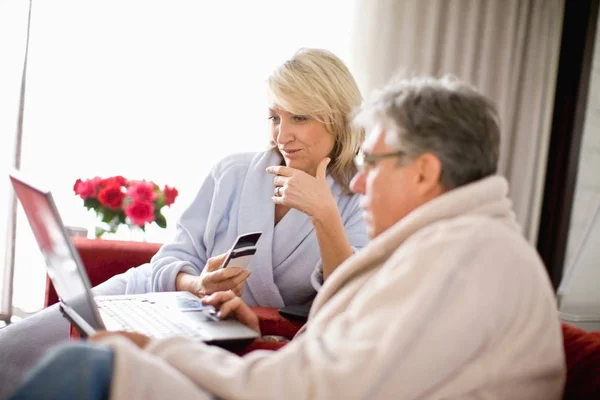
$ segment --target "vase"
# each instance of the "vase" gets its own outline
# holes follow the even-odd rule
[[[147,240],[146,233],[141,227],[137,226],[128,226],[129,236],[129,241],[146,242]]]
[[[123,223],[113,226],[103,222],[97,218],[93,222],[93,224],[89,231],[88,237],[92,238],[110,240],[145,242],[147,241],[146,232],[140,227],[135,225],[123,224]]]

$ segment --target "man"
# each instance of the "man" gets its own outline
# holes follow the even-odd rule
[[[357,161],[360,168],[352,183],[352,190],[363,195],[361,202],[372,243],[335,270],[314,300],[308,323],[293,341],[277,352],[255,352],[241,358],[224,350],[178,338],[155,341],[138,334],[103,333],[92,339],[96,345],[71,345],[46,360],[14,397],[30,398],[37,388],[48,397],[110,398],[209,398],[211,394],[223,398],[272,399],[291,398],[330,399],[335,398],[402,399],[427,398],[560,399],[565,377],[562,339],[553,291],[540,259],[521,234],[512,210],[506,180],[496,174],[500,136],[495,109],[487,99],[468,86],[450,77],[440,79],[416,78],[390,85],[364,104],[356,120],[370,132]],[[258,331],[258,319],[232,292],[218,292],[203,300],[220,308],[220,317],[234,316]],[[75,384],[65,385],[65,369],[72,374]],[[84,388],[85,392],[72,392],[72,387]]]

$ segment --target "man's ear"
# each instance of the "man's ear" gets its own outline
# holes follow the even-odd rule
[[[433,153],[424,153],[419,156],[416,161],[416,165],[418,174],[419,190],[422,194],[428,194],[433,192],[437,192],[441,189],[441,184],[440,180],[442,171],[442,164],[439,158]]]

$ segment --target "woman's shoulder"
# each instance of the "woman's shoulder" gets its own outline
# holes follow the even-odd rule
[[[243,152],[233,153],[225,157],[218,162],[213,169],[213,174],[216,179],[226,174],[233,173],[237,171],[247,172],[249,167],[256,162],[256,160],[261,158],[268,154],[271,151],[265,151],[261,152]]]

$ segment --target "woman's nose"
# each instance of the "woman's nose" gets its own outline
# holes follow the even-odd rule
[[[282,121],[279,125],[278,128],[278,132],[277,139],[278,143],[283,144],[287,143],[292,141],[294,136],[292,131],[292,127],[288,124],[287,124]]]

